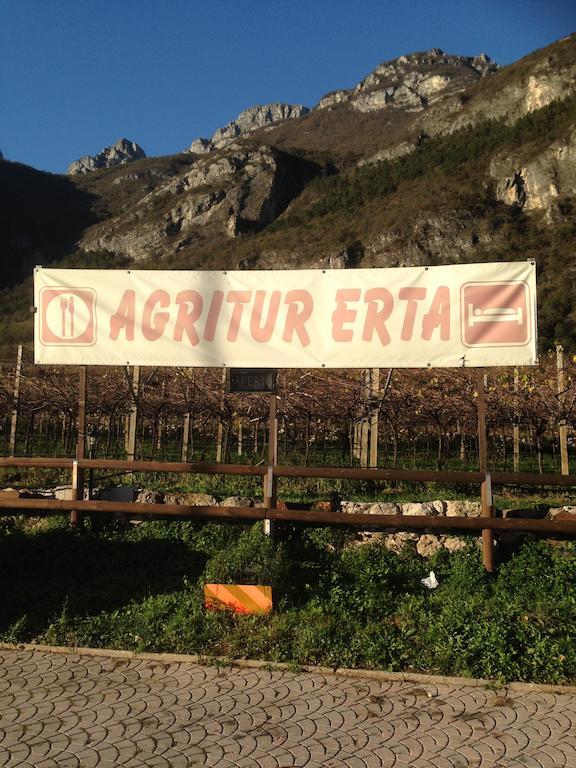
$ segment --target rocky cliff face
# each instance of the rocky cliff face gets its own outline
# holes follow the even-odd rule
[[[564,98],[576,92],[576,65],[573,60],[564,62],[555,61],[553,55],[536,60],[531,66],[527,61],[524,67],[517,67],[518,73],[516,77],[512,76],[515,65],[490,80],[490,87],[484,82],[464,93],[444,99],[441,103],[434,105],[414,123],[414,130],[431,136],[448,133],[472,125],[487,119],[502,119],[509,123],[513,123],[522,117],[546,106],[556,100]],[[570,40],[570,47],[574,48],[574,43]]]
[[[441,49],[435,48],[425,53],[416,53],[383,63],[364,79],[353,89],[336,91],[322,97],[316,109],[328,109],[337,104],[347,103],[352,109],[362,112],[373,112],[378,110],[399,108],[414,111],[420,111],[430,104],[448,94],[459,92],[478,79],[497,70],[498,66],[485,54],[475,57],[464,57],[445,54]]]
[[[144,150],[136,143],[122,138],[112,145],[103,149],[101,152],[94,156],[84,156],[72,163],[67,170],[68,175],[86,174],[96,170],[126,164],[146,157]]]
[[[473,261],[479,245],[489,246],[499,239],[494,227],[489,218],[480,216],[474,211],[464,208],[454,208],[435,213],[424,211],[417,215],[413,221],[401,223],[366,240],[364,252],[363,265],[367,267],[381,265],[392,267],[417,266],[445,263],[464,263]]]
[[[175,254],[199,236],[224,236],[228,238],[260,230],[276,218],[319,170],[316,165],[295,158],[266,146],[251,147],[243,144],[233,143],[223,152],[199,159],[191,168],[171,179],[140,199],[135,207],[89,230],[81,242],[83,249],[112,251],[138,261]]]
[[[309,109],[302,105],[293,105],[281,103],[273,103],[271,104],[253,106],[240,113],[236,119],[231,121],[225,126],[216,130],[211,139],[201,138],[195,139],[190,146],[188,151],[197,154],[205,154],[217,149],[223,148],[239,137],[250,133],[258,129],[270,126],[286,120],[299,118],[308,113]]]
[[[549,223],[562,219],[559,203],[561,197],[576,197],[576,127],[565,140],[553,142],[542,151],[532,156],[521,152],[495,156],[491,162],[490,173],[496,185],[495,192],[497,199],[507,204],[529,211],[543,211]]]
[[[263,230],[290,206],[298,217],[300,192],[322,168],[297,158],[293,152],[306,151],[310,134],[319,133],[329,149],[331,136],[327,126],[346,131],[351,143],[368,130],[378,137],[383,149],[362,156],[359,166],[387,160],[393,163],[435,137],[489,118],[502,118],[509,122],[538,109],[576,88],[576,41],[571,38],[502,71],[488,56],[464,57],[447,54],[437,48],[382,63],[354,88],[329,94],[311,111],[299,105],[273,104],[247,109],[208,139],[198,139],[190,146],[188,166],[165,179],[140,176],[136,165],[133,173],[118,175],[111,183],[135,190],[126,209],[87,231],[80,244],[83,249],[112,251],[139,262],[191,253],[198,242],[229,240]],[[446,209],[429,210],[429,206],[382,228],[367,227],[352,255],[345,247],[334,250],[327,240],[311,258],[305,245],[289,249],[256,245],[248,260],[252,266],[362,264],[366,266],[418,264],[473,260],[480,251],[502,246],[501,236],[489,213],[467,201],[449,201]],[[549,221],[558,220],[560,199],[575,194],[575,137],[566,138],[533,151],[494,152],[478,198],[490,197],[496,203],[510,204],[527,212],[544,210]],[[281,145],[293,147],[290,152],[278,150]]]

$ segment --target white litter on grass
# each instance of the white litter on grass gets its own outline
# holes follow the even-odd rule
[[[429,575],[421,580],[423,585],[430,589],[434,589],[440,585],[435,575],[434,571],[430,571]]]

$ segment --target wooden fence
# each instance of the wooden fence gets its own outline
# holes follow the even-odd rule
[[[76,525],[81,514],[129,514],[135,516],[240,522],[255,521],[283,522],[339,526],[373,530],[410,530],[482,532],[484,566],[489,572],[494,569],[493,532],[523,531],[560,537],[576,535],[576,519],[545,520],[495,517],[491,501],[491,486],[496,485],[522,485],[566,487],[576,486],[576,475],[553,475],[476,472],[443,472],[420,470],[377,470],[325,467],[265,466],[227,465],[223,464],[125,461],[91,459],[15,458],[0,458],[0,467],[31,467],[70,469],[76,498],[68,500],[12,498],[0,499],[0,509],[9,512],[13,510],[32,515],[70,512],[72,525]],[[483,514],[480,518],[412,516],[372,514],[346,514],[342,512],[279,508],[274,493],[276,480],[289,477],[363,480],[476,484],[482,487]],[[258,476],[264,481],[265,503],[263,507],[190,506],[171,504],[143,504],[83,499],[82,474],[87,470],[194,473]]]
[[[79,379],[78,436],[75,458],[9,457],[0,458],[0,467],[20,467],[63,468],[71,471],[74,500],[37,499],[0,499],[0,509],[21,511],[29,514],[70,512],[71,524],[76,525],[81,514],[124,513],[136,515],[236,521],[263,520],[271,524],[282,522],[343,526],[375,530],[404,530],[481,531],[483,542],[483,560],[486,570],[494,571],[494,533],[500,531],[526,531],[557,536],[576,535],[576,520],[503,519],[495,517],[492,493],[493,485],[503,485],[568,487],[576,485],[576,475],[536,474],[489,471],[486,423],[486,401],[483,371],[479,371],[477,381],[479,470],[475,471],[449,471],[290,466],[278,465],[277,395],[269,395],[267,464],[259,466],[217,463],[138,461],[131,456],[127,461],[86,458],[86,425],[87,369],[81,367]],[[277,480],[291,477],[382,481],[403,481],[479,485],[483,513],[480,518],[351,514],[279,507],[277,499]],[[84,474],[86,470],[195,473],[256,476],[262,479],[264,506],[260,508],[205,506],[187,506],[164,504],[132,504],[84,499]]]
[[[363,529],[446,530],[482,531],[483,559],[488,572],[494,569],[494,533],[500,531],[530,531],[564,536],[576,534],[576,522],[568,520],[501,519],[495,516],[492,488],[497,485],[564,487],[576,486],[576,475],[569,475],[566,422],[560,424],[562,474],[491,472],[489,468],[486,391],[484,370],[477,371],[475,385],[477,404],[476,442],[478,458],[478,471],[377,469],[378,412],[390,381],[390,371],[382,391],[379,370],[367,371],[363,385],[368,393],[368,408],[360,420],[354,442],[362,467],[281,466],[278,461],[278,395],[269,395],[267,419],[267,453],[259,466],[226,463],[220,430],[215,463],[196,462],[136,461],[136,438],[138,415],[139,369],[133,369],[128,381],[131,399],[126,432],[126,460],[93,458],[90,449],[86,457],[87,432],[88,371],[86,367],[80,367],[78,382],[77,431],[75,458],[19,457],[13,455],[0,459],[0,467],[35,467],[68,469],[72,475],[73,500],[0,498],[0,510],[18,510],[29,514],[70,512],[71,522],[76,525],[81,514],[128,513],[135,515],[231,520],[265,520],[270,526],[279,521],[324,525],[342,525]],[[482,513],[480,518],[459,518],[353,514],[285,508],[277,503],[277,479],[289,477],[364,480],[379,482],[408,481],[422,483],[474,484],[479,486]],[[187,506],[162,504],[127,504],[84,499],[84,474],[96,470],[119,472],[177,472],[251,476],[261,478],[265,505],[261,508]],[[21,380],[22,352],[19,348],[15,374],[10,434],[10,453],[15,454],[16,436]],[[558,403],[565,402],[564,366],[559,348],[556,356],[558,371]],[[68,416],[71,423],[73,411],[70,407]]]

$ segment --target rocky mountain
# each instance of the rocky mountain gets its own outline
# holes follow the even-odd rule
[[[0,213],[0,245],[6,264],[18,264],[19,276],[36,263],[62,263],[95,266],[136,264],[140,267],[207,269],[212,268],[370,267],[536,258],[539,266],[541,340],[544,348],[556,340],[576,344],[576,265],[572,257],[576,241],[576,39],[573,35],[501,69],[487,56],[455,56],[434,48],[380,64],[354,87],[325,95],[313,109],[283,103],[249,108],[208,139],[197,139],[186,152],[167,157],[134,159],[123,145],[102,160],[106,167],[58,178],[0,160],[0,188],[17,183],[23,194],[11,200],[13,211]],[[31,216],[30,201],[42,196],[25,194],[26,187],[52,189],[50,207],[75,205],[78,213],[62,230],[51,228],[52,217],[40,205]],[[4,298],[0,295],[0,325]]]
[[[137,144],[121,137],[115,144],[105,148],[95,156],[86,155],[70,164],[67,170],[67,175],[86,174],[96,170],[126,164],[146,157],[144,150]]]
[[[315,164],[264,145],[251,146],[239,142],[226,145],[226,151],[200,158],[174,175],[167,174],[155,182],[154,189],[141,197],[136,206],[123,209],[119,214],[89,229],[81,241],[85,251],[105,251],[123,255],[136,262],[146,261],[152,253],[162,260],[169,254],[174,255],[193,245],[198,238],[210,236],[232,238],[258,231],[276,219],[319,171]],[[123,174],[115,177],[112,183],[127,185],[142,181],[142,177]]]
[[[237,118],[231,121],[225,126],[216,130],[211,139],[201,138],[195,139],[190,146],[188,151],[197,154],[204,154],[231,144],[237,137],[245,135],[258,129],[273,125],[285,120],[299,118],[308,113],[309,109],[302,105],[294,105],[278,103],[253,106],[240,113]]]
[[[474,57],[465,57],[446,54],[439,48],[434,48],[423,54],[412,54],[382,63],[353,89],[334,91],[324,96],[318,104],[317,109],[329,109],[337,104],[347,103],[352,109],[362,112],[372,112],[387,108],[401,108],[418,111],[450,94],[460,93],[477,79],[497,71],[498,65],[484,54]]]

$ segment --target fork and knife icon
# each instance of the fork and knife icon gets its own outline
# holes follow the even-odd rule
[[[60,303],[61,325],[61,338],[74,338],[75,334],[74,329],[74,314],[75,310],[74,305],[74,297],[60,296]],[[67,334],[67,328],[69,332]]]

